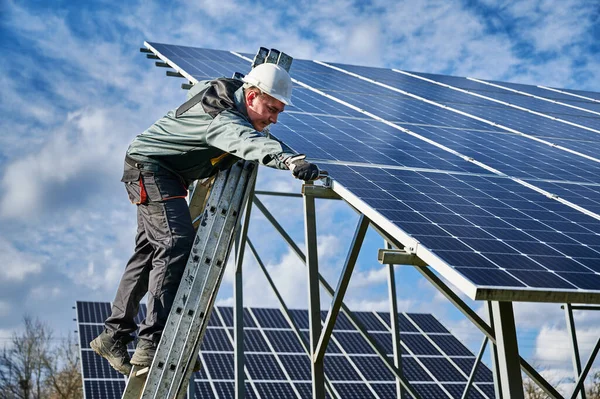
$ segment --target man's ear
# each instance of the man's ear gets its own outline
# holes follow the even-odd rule
[[[252,90],[250,90],[246,92],[246,102],[248,106],[252,106],[254,101],[258,95],[256,91]]]

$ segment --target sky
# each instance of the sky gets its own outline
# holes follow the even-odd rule
[[[600,91],[600,4],[597,0],[459,1],[433,0],[397,1],[229,1],[88,1],[84,3],[57,0],[52,2],[1,0],[0,9],[0,165],[0,344],[5,344],[13,332],[20,330],[24,314],[36,317],[52,326],[58,339],[75,330],[74,301],[111,301],[126,261],[131,254],[135,229],[135,208],[130,204],[120,181],[124,152],[133,138],[186,98],[179,79],[169,77],[138,51],[148,41],[254,53],[259,46],[281,49],[294,57],[583,90]],[[558,304],[514,303],[521,354],[566,390],[571,375],[570,352],[563,312]],[[255,208],[249,234],[290,308],[307,308],[304,266]],[[396,272],[400,311],[433,313],[475,352],[484,337],[410,267],[397,267]],[[342,202],[318,200],[320,272],[335,286],[359,217]],[[353,310],[388,310],[387,270],[376,261],[376,250],[384,245],[382,239],[370,230],[345,300]],[[260,198],[303,249],[304,239],[301,200],[264,197]],[[278,307],[276,297],[268,292],[266,280],[247,250],[244,280],[244,299],[247,306]],[[575,313],[583,360],[587,359],[598,336],[600,313],[587,311]],[[286,172],[260,168],[258,189],[299,192],[301,184]],[[232,305],[232,273],[229,267],[220,293],[219,304]],[[485,304],[472,302],[461,296],[484,316]],[[323,308],[329,306],[328,297],[322,293]]]

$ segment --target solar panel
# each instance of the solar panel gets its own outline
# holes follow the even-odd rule
[[[505,85],[500,82],[480,82],[468,79],[339,64],[327,64],[295,59],[291,72],[296,81],[295,104],[270,131],[300,153],[308,154],[327,168],[341,192],[357,197],[364,213],[392,222],[397,239],[418,248],[418,255],[474,299],[506,299],[507,292],[512,300],[543,300],[598,303],[600,252],[598,190],[599,184],[600,114],[595,113],[597,103],[593,93],[560,92],[523,85]],[[223,75],[230,76],[235,69],[248,70],[244,59],[233,53],[149,43],[174,65],[193,65],[189,72],[196,80],[206,76],[217,77],[213,63],[219,64]],[[585,234],[579,238],[571,233]],[[277,324],[286,327],[285,320]]]
[[[246,397],[295,397],[312,398],[310,362],[291,327],[282,325],[283,313],[277,309],[247,308],[244,313],[257,317],[258,325],[244,327],[246,378]],[[401,343],[407,350],[403,350],[402,363],[404,376],[422,393],[443,392],[448,383],[465,385],[476,357],[430,314],[403,313],[399,315],[402,324]],[[355,328],[343,321],[343,329],[334,329],[330,346],[337,349],[328,351],[325,357],[325,371],[338,397],[372,397],[376,393],[383,398],[395,398],[395,378]],[[197,398],[234,398],[234,356],[231,330],[224,326],[211,325],[206,332],[200,355],[204,367],[194,377]],[[96,309],[108,309],[108,303],[77,302],[77,311],[84,385],[87,399],[106,398],[119,398],[125,386],[124,377],[111,368],[106,361],[92,352],[88,345],[94,331],[101,331],[103,319],[97,318],[95,323],[85,322]],[[359,320],[368,320],[367,330],[388,353],[392,353],[391,337],[384,313],[356,312]],[[484,395],[492,381],[492,372],[484,365],[480,363],[470,398],[494,398],[493,391]],[[232,313],[232,308],[216,306],[211,317]],[[295,309],[290,312],[295,315],[306,314],[306,310]],[[307,326],[303,326],[302,333],[308,335]]]

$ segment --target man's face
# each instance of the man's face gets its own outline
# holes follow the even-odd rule
[[[280,101],[266,94],[259,94],[254,91],[246,91],[246,102],[248,115],[255,130],[262,131],[270,124],[276,124],[279,114],[284,111],[285,105]]]

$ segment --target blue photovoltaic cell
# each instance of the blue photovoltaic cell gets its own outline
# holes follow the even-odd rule
[[[207,328],[205,332],[203,340],[201,346],[201,351],[218,351],[231,352],[233,351],[233,347],[225,329],[217,328]]]
[[[296,397],[296,396],[290,383],[255,383],[256,387],[258,391],[262,398],[292,398]]]
[[[407,315],[412,321],[416,323],[421,330],[426,333],[445,333],[449,334],[449,332],[435,317],[430,314],[408,313]]]
[[[98,378],[121,379],[124,377],[119,373],[110,366],[104,359],[100,357],[94,352],[90,350],[83,350],[81,353],[81,361],[84,375],[88,378]]]
[[[365,328],[369,331],[389,331],[389,323],[387,327],[374,313],[368,312],[355,312],[354,315]],[[386,314],[382,316],[384,320],[389,320],[389,316],[390,315]]]
[[[423,355],[440,356],[441,354],[430,342],[426,337],[422,335],[412,334],[405,334],[401,336],[401,341],[410,351],[412,355],[419,356]]]
[[[291,330],[265,330],[264,332],[273,346],[276,352],[281,353],[305,353],[303,348],[296,334]]]
[[[566,270],[564,265],[556,266],[558,257],[570,264],[572,258],[585,258],[587,263],[600,261],[600,240],[584,246],[571,232],[578,231],[595,235],[600,232],[600,221],[544,196],[508,178],[455,174],[416,172],[416,171],[328,165],[330,175],[389,220],[408,233],[477,286],[510,287],[518,289],[528,287],[575,291],[579,289],[598,289],[599,276],[593,268],[586,266]]]
[[[298,152],[310,154],[312,159],[321,159],[408,167],[413,168],[423,168],[478,173],[484,172],[481,168],[454,155],[381,122],[373,121],[289,113],[281,115],[279,123],[270,130],[279,139]]]
[[[280,311],[276,309],[253,308],[252,312],[253,312],[261,327],[264,328],[291,328],[288,322]]]
[[[491,370],[487,368],[484,364],[480,363],[476,371],[475,376],[475,382],[489,382],[493,380],[493,376]],[[465,374],[470,375],[474,364],[475,358],[453,358],[454,363],[458,365]]]
[[[588,91],[580,90],[560,89],[559,90],[579,96],[582,96],[580,97],[573,97],[575,98],[582,99],[580,98],[582,97],[593,100],[600,101],[600,93]]]
[[[207,365],[208,373],[212,379],[221,380],[234,380],[234,362],[233,353],[205,353],[201,352],[201,355],[204,359]]]
[[[211,387],[209,382],[197,381],[195,383],[195,392],[197,397],[204,398],[216,398]]]
[[[600,213],[600,185],[594,184],[576,184],[561,182],[547,182],[526,180],[530,183],[550,193],[573,203],[599,215]],[[582,222],[588,218],[579,212],[573,212],[572,220]],[[583,243],[596,245],[597,241],[593,239],[582,237]]]
[[[441,335],[433,334],[428,336],[431,339],[441,348],[443,352],[449,356],[472,356],[471,352],[457,339],[453,336],[449,334],[447,335]]]
[[[89,380],[85,381],[84,385],[85,395],[86,399],[120,399],[125,388],[125,382],[123,378],[119,381],[97,381]]]
[[[354,326],[353,325],[348,318],[344,313],[340,312],[337,317],[336,320],[334,327],[334,330],[355,330]],[[328,313],[329,312],[324,310],[322,311],[321,312],[321,318],[324,322],[326,319]]]
[[[244,352],[271,352],[261,332],[257,330],[245,329],[244,332]],[[231,329],[231,336],[233,337],[234,332]]]
[[[219,398],[235,398],[235,387],[233,381],[227,382],[218,381],[214,383],[215,389]],[[250,399],[258,398],[257,397],[249,382],[247,383],[245,385],[245,393],[244,397]],[[196,398],[202,399],[204,398],[197,395],[196,394]]]
[[[285,375],[279,366],[276,361],[275,356],[264,354],[246,354],[245,359],[245,364],[250,374],[251,378],[259,380],[285,380]]]
[[[296,355],[280,354],[279,358],[285,368],[290,376],[291,379],[295,381],[311,381],[311,366],[310,361],[307,355]]]
[[[427,369],[431,371],[436,379],[441,382],[445,382],[460,381],[468,377],[462,374],[457,367],[456,367],[451,363],[447,359],[439,357],[423,357],[419,359]]]
[[[340,343],[340,344],[345,351],[350,354],[375,354],[375,353],[361,335],[360,333],[356,332],[337,332],[333,335]],[[330,346],[332,343],[330,341]]]
[[[233,307],[218,307],[220,313],[227,327],[234,327],[233,312]],[[244,327],[257,327],[253,320],[247,308],[244,308],[243,315],[243,321]],[[214,318],[216,322],[217,316],[213,314],[212,318],[210,319]],[[222,326],[220,322],[217,322],[219,323],[214,325]]]
[[[454,399],[461,399],[465,388],[465,384],[458,384],[452,383],[454,384],[443,384],[444,388],[449,391]],[[478,392],[473,386],[468,393],[467,399],[481,399],[485,397]]]
[[[414,126],[410,130],[476,160],[494,168],[507,175],[522,178],[529,178],[563,180],[593,183],[600,183],[600,164],[577,155],[532,140],[512,133],[499,133]]]
[[[400,332],[418,332],[418,329],[407,319],[405,315],[399,313],[398,318],[398,323],[400,328]],[[390,321],[390,316],[388,313],[378,312],[379,316],[385,321],[387,327],[386,331],[388,331],[391,325]]]
[[[366,385],[362,384],[338,383],[334,383],[333,385],[343,399],[361,399],[373,397],[373,393],[368,389]]]
[[[298,328],[303,329],[309,329],[309,323],[308,314],[307,310],[291,309],[289,311],[293,320]]]
[[[360,379],[360,378],[351,364],[345,356],[335,355],[325,356],[324,365],[325,373],[329,376],[330,380],[335,381],[355,381]]]
[[[110,314],[110,303],[86,302],[79,302],[78,300],[77,305],[77,314],[79,323],[103,323]]]

